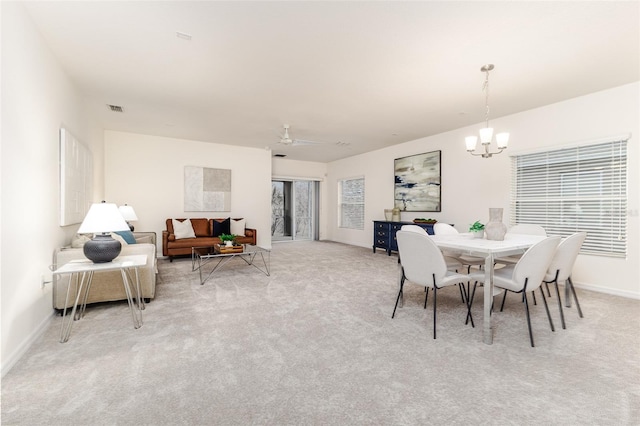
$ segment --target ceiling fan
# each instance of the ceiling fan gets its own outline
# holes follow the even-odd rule
[[[289,132],[290,126],[287,124],[283,124],[284,132],[281,137],[279,144],[287,146],[301,146],[320,145],[323,143],[314,141],[306,140],[291,138]]]

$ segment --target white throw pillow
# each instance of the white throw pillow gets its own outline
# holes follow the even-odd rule
[[[231,219],[230,224],[230,230],[231,234],[240,236],[244,236],[245,234],[245,219],[241,219],[237,220]]]
[[[174,231],[175,239],[195,238],[195,234],[190,219],[186,219],[182,222],[172,218],[172,222]]]

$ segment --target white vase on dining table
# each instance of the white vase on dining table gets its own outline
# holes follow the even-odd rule
[[[490,216],[490,220],[485,226],[486,237],[488,240],[503,241],[506,233],[507,229],[506,225],[502,222],[503,212],[503,208],[489,208]]]

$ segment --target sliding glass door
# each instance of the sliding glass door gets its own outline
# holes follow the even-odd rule
[[[271,229],[272,241],[297,240],[308,240],[317,239],[318,231],[318,213],[318,182],[302,180],[272,180],[272,220]]]

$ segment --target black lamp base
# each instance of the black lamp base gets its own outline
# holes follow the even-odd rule
[[[120,254],[121,250],[121,243],[113,238],[108,234],[98,234],[92,239],[84,244],[83,251],[86,257],[95,263],[103,263],[110,262]]]

